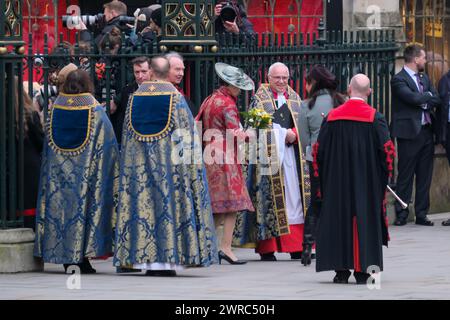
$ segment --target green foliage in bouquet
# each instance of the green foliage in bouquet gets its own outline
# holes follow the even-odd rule
[[[246,128],[251,127],[257,129],[265,129],[271,126],[272,124],[272,119],[273,117],[264,110],[259,108],[253,108],[246,112],[242,112],[240,113],[243,118],[244,118],[245,126]]]

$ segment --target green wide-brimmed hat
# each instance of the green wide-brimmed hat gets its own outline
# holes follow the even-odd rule
[[[248,91],[253,90],[255,86],[253,80],[249,76],[244,73],[242,69],[223,63],[215,63],[215,70],[220,79],[231,85],[243,90]]]

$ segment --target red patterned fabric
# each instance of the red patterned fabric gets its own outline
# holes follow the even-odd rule
[[[245,141],[247,135],[240,127],[240,123],[236,103],[237,99],[232,96],[226,87],[222,87],[217,90],[203,102],[196,120],[201,120],[203,124],[203,129],[205,133],[204,139],[205,155],[205,163],[212,206],[213,213],[223,213],[247,210],[254,211],[253,205],[249,196],[241,165],[238,161],[237,145],[238,141]],[[227,132],[229,136],[234,137],[233,150],[227,150],[226,139]],[[207,130],[215,129],[217,134],[208,135]],[[227,161],[226,151],[233,155],[228,157],[230,161]],[[208,159],[208,156],[213,156],[214,158]]]
[[[384,144],[384,150],[386,154],[386,161],[389,174],[390,179],[392,177],[394,158],[395,160],[396,154],[395,147],[392,141],[390,140]]]
[[[394,143],[390,140],[384,144],[384,151],[386,155],[386,163],[389,174],[389,178],[393,177],[392,176],[393,170],[393,164],[396,156],[396,152]],[[385,193],[383,201],[383,219],[386,226],[387,231],[388,230],[388,226],[389,224],[387,214],[387,191],[385,191]],[[388,241],[390,241],[390,237],[388,232],[387,237]]]
[[[318,178],[319,177],[317,155],[318,157],[319,142],[316,142],[313,146],[312,154],[313,158],[313,164],[312,164],[314,172],[314,177]]]

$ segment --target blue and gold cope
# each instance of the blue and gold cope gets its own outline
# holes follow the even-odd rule
[[[70,95],[60,94],[51,109],[49,120],[46,124],[46,141],[42,156],[42,165],[36,219],[36,236],[34,254],[48,263],[63,264],[72,264],[81,263],[84,257],[91,258],[112,255],[113,228],[115,215],[114,198],[118,193],[119,156],[117,143],[112,126],[104,110],[91,94]]]
[[[119,266],[148,263],[168,263],[187,266],[207,266],[217,261],[217,244],[205,169],[202,161],[195,163],[189,159],[180,163],[172,160],[174,153],[182,157],[184,152],[178,152],[180,142],[193,150],[199,142],[193,117],[185,100],[171,83],[160,81],[144,82],[130,99],[126,113],[122,145],[117,226],[114,265]],[[182,142],[174,132],[178,129],[184,130],[189,139]]]
[[[262,165],[260,164],[245,166],[244,170],[247,180],[247,187],[255,207],[257,213],[242,212],[238,214],[236,225],[233,237],[233,245],[245,247],[254,247],[256,242],[288,234],[290,233],[289,225],[285,206],[284,185],[284,179],[281,164],[277,163],[276,148],[275,141],[272,141],[272,135],[269,128],[260,137],[264,146],[263,152],[267,158],[271,158],[272,164],[280,169],[276,172],[272,172],[268,175],[261,175]],[[310,184],[308,167],[299,142],[295,147],[297,162],[297,166],[303,211],[304,216],[310,201]],[[272,92],[268,84],[262,84],[253,98],[251,108],[262,108],[268,113],[272,115],[276,110],[275,106],[277,105]],[[299,133],[298,127],[298,117],[301,101],[299,95],[289,86],[287,91],[288,95],[287,104],[291,112],[295,127]]]

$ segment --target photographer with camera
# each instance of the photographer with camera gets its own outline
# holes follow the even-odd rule
[[[67,76],[70,72],[78,69],[76,65],[72,63],[69,63],[59,70],[57,70],[52,74],[47,87],[47,96],[48,100],[47,105],[47,111],[52,107],[53,103],[56,99],[64,84]],[[37,95],[34,98],[35,103],[37,103],[37,108],[40,112],[44,111],[45,107],[45,86],[42,86],[39,90]]]
[[[97,23],[102,20],[105,24],[100,34],[96,36],[94,41],[98,48],[100,48],[101,44],[106,36],[111,33],[114,27],[118,28],[122,32],[130,32],[130,28],[126,25],[134,22],[134,18],[130,17],[127,17],[127,8],[126,4],[120,1],[111,1],[111,2],[104,4],[104,10],[103,19],[97,19],[96,20]],[[78,29],[81,29],[80,36],[81,41],[91,41],[91,35],[86,26],[85,22],[81,19],[78,25]]]
[[[157,30],[155,30],[151,17],[153,12],[158,9],[161,10],[161,5],[157,4],[154,4],[147,7],[141,8],[137,10],[134,14],[137,20],[128,40],[127,49],[134,50],[138,44],[149,46],[155,41],[157,41]]]
[[[240,4],[235,0],[229,0],[225,1],[220,1],[215,7],[214,12],[216,20],[215,21],[215,29],[216,33],[222,34],[227,32],[237,34],[241,33],[254,34],[253,26],[251,22],[248,20],[246,12],[242,4]]]

